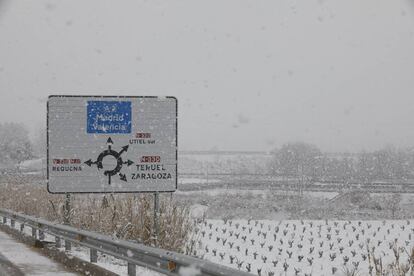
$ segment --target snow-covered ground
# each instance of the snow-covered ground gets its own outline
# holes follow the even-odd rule
[[[17,166],[18,169],[23,172],[30,172],[34,174],[41,174],[44,169],[45,171],[46,165],[46,160],[41,158],[40,159],[36,159],[28,160],[22,162],[18,165]]]
[[[368,275],[371,268],[375,274],[375,267],[373,258],[381,259],[385,269],[387,265],[396,260],[395,254],[399,254],[401,264],[406,261],[414,245],[414,220],[360,221],[348,221],[292,220],[279,221],[257,220],[206,220],[199,224],[195,241],[196,254],[205,259],[258,275],[346,275],[345,271],[355,269],[362,275]],[[368,250],[373,253],[369,254]]]
[[[35,251],[28,246],[18,241],[6,234],[0,231],[0,251],[4,256],[24,273],[24,275],[31,276],[31,275],[56,276],[74,276],[79,274],[72,273],[67,271],[64,266],[46,257]]]
[[[219,187],[214,189],[209,189],[198,191],[182,191],[178,190],[174,193],[177,195],[206,195],[210,196],[227,195],[229,196],[234,195],[249,195],[266,197],[268,196],[281,195],[286,196],[293,195],[297,195],[297,192],[293,191],[265,190],[267,189],[242,189],[224,188],[220,189]],[[306,192],[306,195],[317,198],[330,199],[334,198],[339,193],[333,192]]]
[[[320,276],[335,275],[347,275],[346,271],[357,270],[360,275],[369,275],[370,269],[375,273],[375,259],[381,260],[384,269],[396,260],[397,254],[401,263],[405,263],[414,246],[414,220],[374,220],[370,221],[356,220],[351,221],[337,220],[210,220],[204,220],[198,224],[195,230],[194,247],[196,255],[207,260],[255,274],[265,276],[280,275],[316,275]],[[127,264],[115,258],[100,254],[97,265],[121,275],[127,275]],[[74,245],[68,255],[77,257],[89,261],[89,249]],[[159,276],[161,274],[137,266],[137,275]],[[199,217],[205,210],[205,206],[193,206],[192,213],[194,217]],[[53,242],[54,236],[46,235],[45,240]],[[30,235],[31,229],[27,226],[23,233]]]
[[[178,183],[179,185],[194,184],[212,184],[219,183],[222,181],[217,179],[198,178],[180,178],[178,179]]]
[[[116,273],[121,276],[128,276],[127,269],[127,262],[108,255],[98,253],[98,260],[97,265],[108,270]],[[70,252],[68,252],[69,256],[74,256],[85,261],[89,261],[90,256],[89,251],[87,248],[75,245]],[[141,276],[163,276],[163,274],[150,270],[144,267],[136,266],[136,275]]]
[[[115,273],[121,276],[127,276],[127,262],[123,261],[111,256],[98,252],[98,262],[95,264],[107,270]],[[88,248],[84,247],[74,244],[72,244],[72,249],[66,252],[69,258],[76,257],[85,261],[89,262],[90,258],[90,252]],[[136,266],[136,275],[141,276],[162,276],[163,274],[150,270],[144,267]],[[45,265],[43,267],[44,271],[51,270],[51,274],[44,274],[40,273],[36,274],[36,270],[33,270],[35,274],[26,274],[29,275],[78,275],[76,274],[64,274],[54,273],[57,271],[55,267],[60,267],[60,265],[52,261],[49,261],[54,265],[49,268]],[[19,261],[22,257],[24,259],[27,254],[26,253],[18,255],[19,252],[26,252],[22,250],[29,247],[19,242],[19,247],[12,247],[17,249],[15,255],[10,255],[10,253],[3,255],[14,258],[17,253],[18,260],[15,264],[19,265]],[[3,234],[9,240],[13,240],[13,239],[0,231],[0,253],[5,245],[3,245]],[[55,242],[55,237],[46,233],[43,240],[51,243]],[[28,236],[31,236],[31,227],[24,227],[23,233]],[[38,258],[42,257],[41,262],[47,262],[43,259],[49,260],[47,257],[42,256],[38,257],[31,257],[34,261]],[[15,225],[15,229],[20,229],[20,223],[16,221]],[[60,247],[60,251],[65,251],[64,247]],[[28,265],[27,264],[28,269],[34,269]],[[8,221],[8,225],[10,226],[10,221]]]

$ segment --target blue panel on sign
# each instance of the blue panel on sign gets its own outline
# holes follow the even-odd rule
[[[131,133],[131,102],[125,101],[88,101],[87,106],[87,133],[118,134]]]

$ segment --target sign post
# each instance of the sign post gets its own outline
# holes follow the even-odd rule
[[[71,224],[70,220],[71,212],[71,197],[70,193],[67,193],[65,196],[64,214],[62,215],[64,215],[63,220],[64,218],[64,225],[69,225]]]
[[[159,194],[160,193],[156,192],[154,194],[154,227],[153,225],[154,231],[154,243],[157,247],[159,235]]]
[[[72,213],[71,195],[70,193],[66,193],[65,196],[65,201],[63,218],[64,220],[64,225],[71,225],[71,213]],[[65,249],[66,251],[70,251],[71,249],[71,242],[67,240],[65,240]]]

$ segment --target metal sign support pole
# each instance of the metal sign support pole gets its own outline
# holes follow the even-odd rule
[[[66,225],[70,225],[70,221],[71,207],[71,195],[70,193],[66,193],[65,196],[64,215],[63,213],[64,224]]]
[[[70,193],[66,193],[65,197],[64,214],[64,225],[70,225],[71,223],[71,201],[71,195]],[[71,245],[70,241],[66,240],[65,241],[65,249],[66,251],[70,251],[71,249]]]
[[[153,229],[154,237],[154,242],[156,246],[158,244],[159,232],[159,196],[159,192],[155,192],[154,195],[154,225]]]

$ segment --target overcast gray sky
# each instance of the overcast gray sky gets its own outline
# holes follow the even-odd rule
[[[245,1],[241,0],[119,1],[96,0],[32,1],[4,1],[0,9],[0,122],[16,121],[28,124],[33,132],[45,125],[46,101],[48,94],[163,95],[173,95],[179,99],[179,144],[181,149],[269,150],[286,142],[300,140],[313,143],[327,151],[351,151],[376,149],[390,143],[400,146],[414,146],[414,5],[412,0],[367,0]]]

